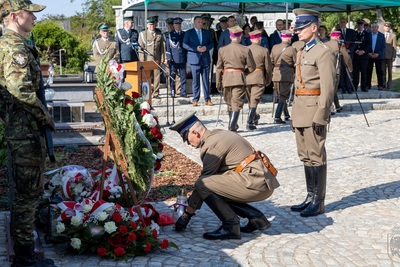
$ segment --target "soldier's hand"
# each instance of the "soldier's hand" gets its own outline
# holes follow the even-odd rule
[[[323,133],[325,129],[325,125],[321,125],[317,123],[313,122],[312,125],[313,130],[314,130],[317,135],[321,135]]]
[[[291,120],[290,123],[290,127],[292,132],[295,133],[295,128],[293,126],[293,120]]]

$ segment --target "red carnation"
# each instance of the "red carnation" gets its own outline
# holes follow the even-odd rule
[[[120,247],[116,248],[115,247],[114,252],[115,256],[119,257],[123,256],[126,252],[124,248]]]
[[[122,217],[121,214],[118,213],[114,213],[112,217],[114,221],[114,222],[119,223],[122,221]]]
[[[160,170],[161,166],[161,165],[160,161],[156,160],[155,163],[154,171],[155,170],[156,171]]]
[[[108,199],[111,195],[111,193],[107,190],[103,190],[103,199]]]
[[[152,234],[155,239],[158,237],[158,234],[156,229],[153,229]]]
[[[142,238],[145,237],[146,231],[143,227],[142,229],[140,229],[138,233]]]
[[[124,101],[125,105],[132,105],[133,103],[134,102],[130,99],[128,98],[125,98],[125,103]]]
[[[150,113],[147,109],[142,109],[141,114],[143,116],[147,114],[151,114]]]
[[[162,151],[164,147],[165,146],[161,143],[158,143],[158,150],[159,148],[161,152]]]
[[[137,226],[138,225],[134,222],[130,222],[130,224],[133,230],[136,230]]]
[[[128,235],[128,239],[127,237],[128,241],[130,241],[131,242],[136,240],[137,238],[135,233],[131,233]]]
[[[144,252],[148,253],[149,252],[151,251],[151,244],[152,243],[148,242],[146,243],[146,247],[144,247]]]
[[[140,97],[140,94],[137,92],[132,92],[132,96],[131,94],[132,98],[136,99]]]
[[[125,226],[123,225],[119,227],[119,232],[123,235],[127,233],[128,232],[128,228]]]
[[[154,127],[151,129],[151,133],[156,139],[161,140],[163,137],[158,127],[156,127],[158,126]]]
[[[162,240],[162,241],[160,245],[162,249],[164,249],[168,248],[168,244],[169,246],[168,241],[169,240],[166,239]]]
[[[102,257],[106,256],[107,252],[107,249],[105,248],[98,248],[97,250],[97,254],[101,257]]]

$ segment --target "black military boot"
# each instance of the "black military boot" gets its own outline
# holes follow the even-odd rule
[[[249,220],[247,225],[242,227],[240,227],[240,231],[246,233],[250,233],[255,231],[256,230],[264,230],[270,227],[271,224],[261,211],[254,207],[246,203],[243,203],[229,202],[229,204],[238,216],[243,217],[241,218],[246,218]]]
[[[260,119],[260,115],[256,113],[253,121],[254,125],[258,126],[256,125],[258,125]]]
[[[240,112],[241,111],[232,111],[231,118],[229,122],[229,124],[228,128],[231,132],[232,131],[236,132],[238,128],[239,128],[237,124]]]
[[[318,216],[316,215],[324,213],[324,204],[326,189],[327,167],[327,165],[321,165],[319,166],[313,166],[314,186],[314,195],[313,199],[306,209],[305,209],[299,214],[303,217]]]
[[[256,114],[256,108],[250,108],[249,110],[247,123],[246,128],[248,130],[253,130],[257,129],[254,123],[254,119]]]
[[[240,230],[240,221],[236,214],[229,204],[221,197],[215,194],[212,194],[205,198],[204,201],[222,222],[222,226],[220,226],[217,230],[203,234],[203,238],[211,240],[222,239],[241,239]]]
[[[178,219],[175,224],[175,229],[176,231],[180,231],[185,230],[192,216],[196,215],[195,214],[191,214],[186,211],[178,218]]]
[[[275,124],[281,124],[286,122],[282,120],[281,117],[282,112],[284,107],[284,103],[281,101],[279,101],[275,114],[274,121]]]
[[[53,260],[47,258],[37,259],[34,252],[34,244],[31,244],[27,245],[15,245],[14,248],[15,254],[13,262],[11,266],[14,267],[55,267],[54,262]]]
[[[307,191],[307,195],[306,198],[301,204],[297,205],[291,206],[291,210],[296,212],[300,212],[307,208],[307,207],[311,202],[314,196],[314,184],[313,167],[311,166],[304,166],[306,182]]]

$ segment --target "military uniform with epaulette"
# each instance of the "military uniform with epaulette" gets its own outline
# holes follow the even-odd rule
[[[96,66],[98,65],[103,58],[103,57],[107,55],[110,60],[113,59],[117,61],[119,61],[119,51],[116,42],[108,37],[109,38],[105,38],[101,37],[97,39],[96,39],[93,44],[93,55]],[[107,31],[107,33],[109,29],[107,23],[103,23],[98,26],[100,32],[103,31]]]
[[[318,41],[317,35],[319,24],[319,19],[320,13],[316,11],[305,9],[294,9],[296,17],[295,31],[298,31],[300,40],[306,42],[305,47],[297,53],[294,100],[292,108],[292,127],[295,133],[296,142],[298,155],[304,166],[306,180],[307,194],[306,198],[301,204],[292,206],[290,210],[299,212],[302,217],[316,216],[324,212],[324,204],[326,188],[327,170],[327,159],[326,155],[325,144],[327,133],[327,125],[330,121],[331,107],[335,91],[336,70],[335,67],[335,56],[332,50],[323,43]],[[301,31],[306,31],[306,34],[302,35]]]
[[[137,30],[133,29],[130,29],[122,28],[117,30],[116,37],[116,41],[117,47],[119,51],[119,59],[120,63],[122,63],[138,61],[138,55],[135,47],[132,47],[132,43],[137,43],[138,41],[138,36],[139,34]],[[124,24],[125,22],[126,21],[133,21],[133,17],[124,17]]]

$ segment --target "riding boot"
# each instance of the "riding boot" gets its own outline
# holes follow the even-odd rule
[[[237,124],[240,112],[241,111],[232,111],[231,118],[229,122],[229,124],[228,128],[231,132],[232,131],[236,132],[238,128],[239,128]]]
[[[318,216],[316,215],[320,214],[324,213],[324,203],[326,191],[327,168],[327,165],[321,165],[319,166],[313,166],[314,186],[314,196],[312,202],[299,214],[303,217]]]
[[[314,194],[314,184],[313,167],[311,166],[304,166],[305,176],[306,180],[307,194],[306,198],[302,203],[297,205],[291,206],[291,210],[296,212],[300,212],[307,208],[311,202],[313,198]]]
[[[285,118],[285,121],[289,121],[290,119],[290,115],[288,109],[288,105],[286,101],[285,100],[283,110]]]
[[[249,110],[247,123],[246,128],[248,130],[253,130],[257,129],[254,123],[254,119],[256,114],[256,108],[250,108]]]
[[[219,239],[241,239],[240,230],[240,221],[236,214],[229,204],[221,197],[213,193],[203,200],[222,222],[222,226],[216,230],[212,232],[208,232],[203,234],[203,238],[212,240]]]
[[[260,114],[258,114],[256,113],[254,117],[253,124],[257,126],[259,122],[260,118]]]
[[[261,211],[254,207],[246,203],[229,202],[229,204],[238,216],[243,217],[241,218],[246,218],[249,220],[247,225],[242,227],[240,227],[240,231],[246,233],[250,233],[256,230],[262,230],[266,229],[270,227],[270,223],[268,220]]]
[[[278,124],[285,123],[281,118],[282,111],[284,106],[284,103],[281,101],[279,101],[275,114],[274,123]]]
[[[185,230],[192,216],[196,215],[195,214],[191,214],[186,211],[178,218],[178,219],[175,224],[175,229],[176,231],[180,231]]]
[[[13,262],[11,266],[14,267],[54,267],[54,261],[50,259],[47,258],[37,259],[35,255],[34,248],[34,244],[32,243],[33,244],[23,245],[15,245],[14,248],[15,254]]]

